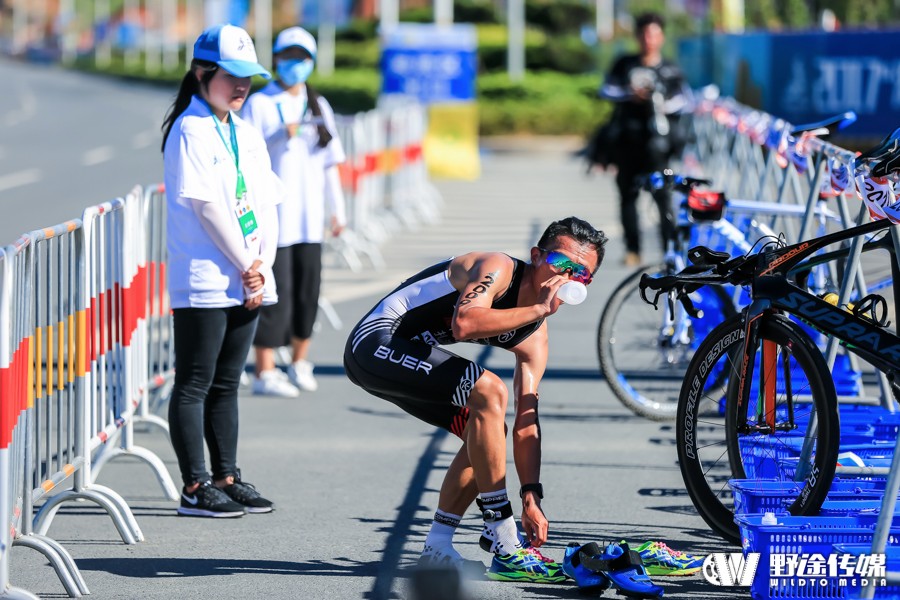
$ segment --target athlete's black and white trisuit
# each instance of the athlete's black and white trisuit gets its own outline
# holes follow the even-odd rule
[[[483,368],[438,346],[456,343],[451,330],[452,317],[461,293],[450,283],[449,266],[452,258],[426,269],[408,279],[384,298],[358,323],[349,336],[344,355],[344,366],[351,381],[378,397],[388,400],[419,419],[461,436],[468,417],[466,405],[470,391],[483,372]],[[464,341],[508,349],[514,347],[536,331],[544,320],[540,320],[494,337]],[[526,265],[523,261],[514,258],[515,270],[510,284],[506,291],[494,300],[492,309],[515,308]]]

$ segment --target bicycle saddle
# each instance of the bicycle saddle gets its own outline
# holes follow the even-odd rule
[[[826,137],[832,133],[843,129],[857,120],[857,114],[853,111],[848,111],[837,115],[830,117],[818,122],[814,123],[793,126],[790,133],[794,135],[823,128],[829,132],[818,137]]]
[[[856,166],[869,162],[877,163],[872,167],[871,172],[873,176],[881,177],[897,169],[900,156],[900,128],[896,128],[891,134],[887,136],[876,146],[859,155],[856,159]]]
[[[731,255],[727,252],[715,251],[703,246],[697,246],[688,250],[688,257],[693,264],[699,266],[709,266],[723,263],[730,259]]]

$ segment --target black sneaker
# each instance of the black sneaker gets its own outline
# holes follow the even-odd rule
[[[211,481],[205,481],[190,495],[183,488],[178,514],[184,516],[190,516],[220,518],[229,518],[240,517],[246,514],[245,506],[230,499],[228,495],[213,485]]]
[[[265,513],[272,512],[275,508],[273,502],[261,496],[253,484],[241,481],[239,471],[234,477],[234,483],[223,488],[222,491],[234,501],[241,505],[250,513]]]

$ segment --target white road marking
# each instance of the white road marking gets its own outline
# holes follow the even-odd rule
[[[13,88],[19,102],[19,106],[7,112],[0,117],[0,123],[5,127],[11,127],[27,120],[36,114],[37,100],[35,94],[26,85],[13,82]]]
[[[36,168],[32,168],[4,175],[0,175],[0,192],[37,182],[41,179],[41,171]]]
[[[82,157],[82,164],[85,166],[93,166],[111,160],[114,155],[113,147],[106,145],[107,146],[102,146],[86,151]]]
[[[340,303],[386,292],[397,286],[397,282],[392,278],[388,279],[380,280],[358,283],[360,282],[333,282],[323,281],[323,295],[333,304]]]
[[[146,148],[161,139],[161,133],[154,130],[145,130],[134,135],[132,139],[132,148],[138,150]]]

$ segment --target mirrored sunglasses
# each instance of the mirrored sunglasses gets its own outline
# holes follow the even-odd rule
[[[557,251],[548,251],[539,247],[541,251],[546,253],[546,262],[553,270],[559,274],[570,273],[572,280],[578,281],[586,285],[592,281],[592,273],[587,267],[579,263],[572,261],[569,257],[562,253]]]

